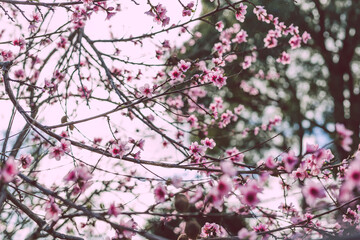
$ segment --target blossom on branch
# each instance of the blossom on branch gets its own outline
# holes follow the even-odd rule
[[[243,186],[240,187],[241,196],[240,199],[242,203],[247,205],[251,207],[253,207],[260,202],[259,197],[258,199],[257,194],[262,192],[263,189],[258,184],[255,180],[251,181],[250,181]]]
[[[12,181],[19,172],[17,165],[15,162],[14,157],[10,156],[8,158],[0,169],[0,180],[6,183],[8,183]]]
[[[281,55],[276,61],[285,65],[288,64],[290,64],[290,55],[284,51],[283,51]]]
[[[165,201],[165,198],[167,194],[167,190],[165,185],[164,187],[160,182],[154,190],[155,199],[157,203],[160,203]]]
[[[20,158],[19,160],[21,164],[24,169],[28,168],[34,159],[30,154],[21,154]]]
[[[308,178],[305,182],[305,186],[302,189],[303,196],[305,197],[306,203],[312,207],[315,206],[316,200],[320,198],[325,198],[326,196],[324,188],[321,184],[313,182],[312,180],[308,180]]]
[[[245,21],[245,16],[247,12],[247,5],[245,5],[242,3],[241,2],[237,8],[236,8],[235,12],[235,16],[238,21],[243,22]]]
[[[353,131],[349,130],[345,128],[344,124],[338,123],[336,123],[336,131],[340,138],[340,142],[341,146],[344,150],[348,152],[351,151],[351,147],[350,147],[353,141],[351,137],[353,135]]]
[[[61,215],[61,210],[55,202],[54,198],[53,197],[49,197],[50,200],[46,203],[46,207],[45,209],[46,213],[45,217],[47,220],[58,221],[59,217],[60,213]]]

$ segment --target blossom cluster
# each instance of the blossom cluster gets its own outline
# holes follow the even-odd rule
[[[195,16],[197,3],[178,1],[179,24],[170,25],[170,18],[175,22],[166,3],[130,1],[134,5],[145,4],[145,17],[153,20],[150,31],[141,35],[122,33],[118,38],[114,24],[109,29],[109,39],[95,39],[90,33],[89,21],[95,14],[102,13],[106,21],[113,21],[124,5],[102,1],[82,0],[84,1],[45,4],[34,1],[28,4],[36,7],[31,16],[19,10],[13,11],[14,15],[21,13],[29,24],[30,35],[12,36],[10,41],[2,41],[11,48],[0,51],[2,99],[9,99],[14,108],[26,122],[22,130],[8,138],[20,135],[15,141],[0,140],[4,143],[0,171],[0,203],[6,206],[0,216],[10,222],[15,221],[12,211],[20,216],[13,228],[17,231],[23,218],[34,220],[33,229],[40,229],[28,237],[78,238],[71,235],[89,236],[110,239],[130,239],[137,234],[149,239],[162,239],[152,231],[147,231],[147,227],[138,225],[140,215],[152,216],[181,239],[213,238],[268,239],[272,236],[293,239],[347,235],[346,229],[358,230],[360,207],[356,204],[360,190],[360,149],[353,150],[354,132],[341,123],[335,123],[335,132],[329,131],[329,136],[336,136],[333,147],[320,147],[301,138],[299,150],[287,139],[288,131],[281,125],[284,117],[275,112],[259,114],[252,114],[245,101],[227,101],[235,94],[244,95],[247,100],[256,102],[280,102],[279,98],[264,95],[262,84],[281,83],[282,78],[278,69],[292,63],[292,52],[312,40],[310,34],[293,25],[282,22],[263,7],[248,1],[233,4],[228,1],[218,1],[212,10],[199,17]],[[213,42],[206,42],[207,56],[197,58],[187,54],[185,47],[179,47],[167,34],[174,30],[180,37],[191,31],[190,23],[201,20],[210,25],[215,36]],[[59,7],[66,11],[69,22],[52,31],[43,29],[51,10]],[[254,14],[259,24],[267,25],[268,31],[257,35],[261,37],[259,46],[245,27],[248,14]],[[154,45],[150,58],[153,62],[128,56],[134,46],[144,54],[150,44]],[[258,69],[261,53],[276,48],[276,56],[267,57],[273,65],[266,69]],[[57,171],[65,167],[69,167],[61,176],[62,180],[47,184],[45,171]],[[49,107],[62,109],[61,125],[46,116]],[[104,124],[106,131],[101,128],[83,132],[81,125],[92,123],[95,119]],[[202,42],[202,34],[198,32],[185,44],[190,47]],[[219,17],[223,11],[231,12],[235,22],[230,23]],[[222,219],[241,218],[231,230]],[[336,146],[341,146],[348,156],[340,160]],[[42,159],[54,158],[61,165],[53,167]],[[84,106],[92,116],[82,116]],[[277,146],[269,151],[258,150],[269,146]],[[27,132],[30,132],[31,145],[27,145]],[[6,134],[13,132],[11,120]],[[178,175],[170,176],[173,172],[167,169],[176,169]],[[235,69],[236,74],[229,74],[229,69]],[[3,13],[11,19],[10,12]],[[109,226],[103,229],[99,223]],[[13,144],[12,150],[6,144]]]

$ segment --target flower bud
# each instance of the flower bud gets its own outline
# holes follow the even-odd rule
[[[186,223],[185,230],[186,235],[191,239],[196,239],[200,232],[201,228],[201,227],[198,222],[194,219],[192,220],[191,220]]]
[[[189,207],[189,201],[187,197],[183,194],[177,194],[175,197],[175,201],[174,206],[175,204],[175,209],[179,212],[187,212]]]
[[[66,123],[67,121],[67,116],[63,116],[61,119],[61,123]]]

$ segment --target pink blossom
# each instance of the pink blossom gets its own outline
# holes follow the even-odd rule
[[[49,149],[49,157],[51,158],[55,158],[58,162],[61,158],[61,157],[65,155],[65,153],[63,149],[61,148],[63,147],[58,146],[54,146]]]
[[[298,162],[298,158],[297,158],[292,150],[291,149],[288,153],[284,154],[282,160],[284,164],[285,170],[289,173],[290,173]]]
[[[222,235],[222,233],[219,225],[215,223],[212,223],[206,222],[204,226],[202,227],[201,232],[201,237],[206,237],[204,238],[211,237],[218,237]]]
[[[259,92],[259,90],[254,87],[250,86],[246,81],[242,80],[240,86],[241,89],[245,92],[249,93],[251,95],[257,95]]]
[[[10,156],[5,162],[1,169],[0,170],[0,180],[1,180],[6,183],[11,182],[19,172],[17,165],[14,160],[14,157]]]
[[[86,86],[81,86],[83,87],[78,87],[78,91],[81,96],[81,98],[83,98],[88,99],[90,96],[92,92],[92,90],[87,88]]]
[[[116,229],[116,238],[119,239],[133,239],[131,238],[137,234],[135,233],[137,232],[124,229]],[[132,229],[137,230],[137,223],[133,220],[132,219],[126,222],[122,220],[121,219],[120,225],[125,227],[128,228]]]
[[[120,153],[120,149],[118,145],[114,144],[113,144],[111,148],[111,153],[113,157],[115,157],[119,155]]]
[[[354,198],[354,195],[353,190],[354,186],[351,182],[347,181],[345,181],[341,186],[339,192],[338,200],[341,202],[349,201],[350,200]]]
[[[164,55],[164,51],[162,51],[158,49],[159,50],[155,50],[155,54],[157,59],[162,59],[160,58]]]
[[[216,146],[216,144],[214,140],[212,139],[206,138],[202,140],[201,139],[201,144],[207,148],[212,149]]]
[[[267,12],[264,8],[263,6],[256,6],[253,11],[256,16],[257,16],[258,20],[263,21],[265,21],[266,20]]]
[[[260,130],[260,128],[259,127],[255,127],[254,131],[254,135],[257,136]]]
[[[360,187],[360,153],[358,152],[355,156],[355,158],[351,163],[345,174],[346,183],[350,186],[355,187],[355,186]]]
[[[236,60],[237,59],[237,55],[235,54],[230,54],[224,57],[224,59],[225,61],[230,63]]]
[[[183,9],[182,15],[183,17],[187,16],[191,16],[192,11],[188,9]]]
[[[89,170],[86,166],[82,165],[82,166],[77,167],[76,170],[78,174],[78,180],[87,181],[91,179],[92,177],[92,176]]]
[[[285,65],[288,64],[290,64],[290,55],[284,51],[283,51],[281,55],[276,61]]]
[[[34,159],[30,154],[21,154],[21,155],[19,160],[23,168],[25,169],[29,167],[31,163]]]
[[[183,75],[181,71],[175,66],[172,70],[172,71],[169,72],[169,74],[171,78],[171,79],[178,80],[182,79],[183,77]]]
[[[69,137],[67,131],[62,131],[60,134],[61,137],[64,138],[68,138]]]
[[[313,219],[314,215],[311,214],[307,212],[307,213],[304,214],[304,218],[303,219],[310,223],[311,223],[312,219]]]
[[[267,48],[273,48],[277,46],[278,42],[277,38],[273,30],[270,30],[267,35],[264,39],[264,44],[265,42],[264,46]]]
[[[242,65],[242,68],[245,69],[249,68],[251,66],[253,58],[251,57],[253,56],[246,56],[245,55],[244,60],[241,65]]]
[[[233,40],[232,38],[232,42],[235,42],[241,44],[239,43],[247,42],[247,39],[248,35],[246,31],[244,30],[240,30],[237,34]]]
[[[308,40],[312,39],[311,38],[311,36],[308,32],[304,31],[306,32],[303,32],[302,37],[302,41],[306,44]]]
[[[259,225],[258,223],[258,225],[254,227],[254,231],[257,232],[263,232],[268,231],[268,226],[265,224],[260,223]],[[266,240],[265,235],[263,239],[265,238]]]
[[[296,49],[300,47],[301,46],[301,42],[302,40],[300,36],[295,35],[289,40],[289,44],[290,44],[292,49]]]
[[[24,79],[25,77],[25,73],[23,69],[18,69],[20,70],[16,70],[14,73],[14,76],[18,79]]]
[[[307,179],[305,182],[305,186],[302,189],[303,196],[304,196],[307,203],[309,205],[312,207],[316,204],[315,203],[318,198],[325,198],[326,196],[325,191],[322,185]]]
[[[192,155],[193,154],[195,156],[200,156],[204,155],[204,147],[198,144],[198,142],[192,142],[189,148],[189,149]]]
[[[101,137],[94,137],[93,143],[93,147],[95,147],[99,145],[101,143],[102,139]]]
[[[66,182],[73,181],[75,181],[73,182],[77,181],[78,177],[78,174],[76,170],[73,170],[69,172],[64,178],[64,179]]]
[[[207,198],[206,198],[208,202],[212,204],[215,208],[220,209],[223,203],[223,196],[222,196],[219,194],[217,189],[216,188],[212,188],[210,192],[208,193]]]
[[[216,188],[216,190],[220,198],[221,197],[226,196],[230,191],[232,187],[232,183],[230,177],[226,175],[222,175],[224,176],[221,176],[218,182],[218,184]]]
[[[9,61],[13,59],[14,57],[14,53],[13,55],[12,51],[8,50],[9,51],[3,50],[1,50],[1,56],[3,57],[3,61]]]
[[[235,176],[237,172],[237,171],[232,162],[233,161],[227,160],[223,160],[225,161],[220,162],[220,166],[222,171],[223,171],[223,173],[231,177]]]
[[[13,45],[15,46],[19,46],[21,50],[25,48],[26,43],[24,39],[22,38],[18,38],[20,39],[16,39],[13,41]]]
[[[121,213],[121,208],[117,206],[115,206],[115,203],[112,203],[109,208],[108,213],[110,215],[112,215],[116,217]]]
[[[353,131],[349,130],[345,128],[344,124],[338,123],[336,123],[336,131],[340,138],[341,142],[340,141],[341,146],[344,150],[348,152],[351,151],[351,147],[350,147],[353,141],[351,137],[353,135]]]
[[[86,189],[90,187],[91,186],[93,182],[91,181],[79,181],[74,187],[72,191],[72,195],[76,195],[84,193]]]
[[[272,169],[276,168],[278,164],[275,162],[273,157],[271,156],[270,156],[266,158],[265,163],[266,167],[270,168],[271,169]]]
[[[256,240],[257,239],[257,235],[256,232],[252,231],[248,231],[246,228],[242,228],[238,233],[239,240],[240,239]]]
[[[91,173],[90,172],[87,167],[86,167],[82,165],[78,167],[77,167],[69,172],[65,177],[64,179],[66,182],[71,181],[75,181],[73,182],[80,181],[87,181],[91,179],[92,177]]]
[[[157,203],[161,203],[165,201],[165,199],[167,192],[166,186],[162,185],[164,184],[159,183],[154,190],[155,199]]]
[[[299,30],[297,26],[294,26],[292,23],[289,27],[284,30],[284,34],[285,36],[289,34],[290,33],[292,35],[297,35],[299,34]]]
[[[70,148],[71,142],[63,138],[62,140],[61,138],[60,145],[61,149],[65,152],[67,153],[70,152]]]
[[[179,130],[176,134],[176,139],[180,139],[184,137],[184,132],[183,132]]]
[[[262,192],[262,189],[255,180],[247,182],[245,185],[241,186],[240,185],[240,189],[241,195],[242,195],[240,199],[242,203],[252,207],[256,205],[256,204],[260,202],[257,196],[258,193]]]
[[[319,145],[315,144],[314,145],[312,144],[306,144],[306,153],[313,153],[318,149]]]
[[[190,198],[189,202],[192,203],[194,203],[201,199],[203,196],[203,191],[202,187],[198,186],[197,186],[195,190],[195,191],[194,195]]]
[[[222,128],[226,127],[229,123],[230,124],[232,119],[237,118],[237,116],[233,116],[235,115],[229,110],[228,109],[225,113],[221,114],[220,120],[222,120],[219,123],[219,127]]]
[[[136,153],[131,153],[131,155],[132,155],[134,159],[140,160],[141,158],[140,154],[141,156],[141,151],[137,151]]]
[[[225,66],[225,60],[221,57],[217,58],[213,58],[212,61],[216,66],[223,67]]]
[[[115,157],[119,156],[119,158],[122,158],[125,154],[126,151],[130,149],[128,145],[127,147],[127,142],[125,141],[119,141],[119,143],[117,144],[112,144],[112,146],[110,151],[113,157]]]
[[[46,212],[45,218],[49,220],[56,221],[59,219],[59,215],[61,214],[61,210],[55,202],[53,197],[50,197],[50,200],[47,202],[45,210]]]
[[[225,51],[224,49],[224,45],[220,42],[219,43],[215,43],[213,49],[215,51],[219,54],[218,55],[222,56]]]
[[[180,60],[180,61],[177,66],[178,66],[179,69],[183,72],[185,72],[190,68],[191,64],[190,62],[185,62],[184,60]]]
[[[243,22],[244,22],[246,13],[247,13],[247,6],[242,4],[243,3],[240,3],[238,8],[236,8],[235,16],[238,21]]]
[[[240,151],[234,147],[234,148],[227,150],[226,149],[226,153],[227,159],[228,157],[231,161],[235,162],[239,162],[243,161],[244,158],[244,154],[240,153]]]
[[[307,168],[311,170],[311,174],[314,175],[318,175],[321,171],[321,169],[325,161],[330,161],[333,157],[332,153],[331,153],[330,149],[325,150],[323,149],[318,149],[320,150],[316,150],[310,157],[306,159],[307,167]]]
[[[170,20],[170,18],[166,16],[167,11],[165,7],[161,4],[159,4],[153,9],[151,9],[148,11],[144,13],[148,15],[154,17],[154,21],[158,23],[159,25],[161,22],[163,27],[169,24]],[[157,13],[153,13],[154,10]]]
[[[308,177],[307,169],[306,166],[305,162],[302,162],[300,165],[300,166],[297,170],[292,172],[292,176],[297,179],[303,180]]]
[[[346,214],[343,214],[343,222],[348,222],[353,225],[355,224],[359,224],[360,220],[360,217],[358,213],[350,208],[348,208]]]
[[[234,108],[234,113],[238,115],[240,115],[241,111],[244,109],[244,105],[240,104],[238,106]]]
[[[113,12],[107,11],[107,15],[106,20],[110,20],[116,13],[117,12]]]
[[[155,117],[151,114],[150,113],[147,117],[148,120],[151,121],[151,122],[155,120]],[[133,116],[132,118],[134,118]]]
[[[187,120],[188,123],[190,123],[190,127],[195,128],[199,127],[198,126],[198,120],[196,116],[192,114],[192,115],[189,116]]]
[[[223,29],[224,27],[224,25],[222,21],[218,21],[215,25],[216,31],[217,29],[220,33]]]
[[[60,40],[57,44],[57,47],[60,48],[66,48],[67,43],[68,43],[67,39],[62,36],[60,36]]]
[[[149,85],[150,84],[146,84],[138,89],[140,90],[140,91],[142,95],[148,98],[151,98],[152,96],[152,90]]]
[[[210,81],[214,83],[214,85],[218,87],[219,89],[226,84],[226,80],[227,78],[223,76],[221,72],[217,71],[214,71],[210,73],[209,74]]]
[[[73,170],[68,173],[65,177],[64,180],[68,182],[69,181],[73,181],[75,182],[79,180],[86,181],[90,180],[92,177],[90,172],[88,168],[84,166],[80,166],[78,167],[77,167]]]
[[[144,147],[145,141],[144,139],[140,139],[137,143],[136,146],[138,147],[143,151],[144,151]]]
[[[93,182],[89,181],[92,177],[92,175],[87,167],[83,165],[82,165],[78,167],[77,167],[69,172],[64,178],[64,181],[69,182],[69,181],[73,181],[75,184],[74,188],[73,189],[72,194],[75,195],[83,193],[92,183]]]
[[[32,21],[36,22],[37,23],[41,21],[41,18],[39,14],[34,12],[32,14]]]

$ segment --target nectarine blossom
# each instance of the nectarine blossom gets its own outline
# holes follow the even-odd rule
[[[61,210],[55,202],[54,198],[53,197],[49,197],[50,200],[46,203],[46,207],[45,210],[46,212],[45,219],[49,220],[56,221],[59,219],[59,215],[61,214]]]
[[[14,161],[14,157],[10,156],[5,162],[4,164],[0,169],[0,180],[6,183],[11,182],[19,172],[16,162]]]
[[[340,138],[340,142],[341,146],[344,150],[348,152],[351,151],[351,147],[350,147],[353,141],[351,137],[353,135],[353,131],[349,130],[345,128],[344,124],[338,123],[336,123],[336,131]]]
[[[326,196],[324,188],[322,185],[311,180],[307,179],[305,182],[305,185],[302,190],[303,196],[305,197],[306,203],[312,207],[315,205],[317,199],[321,198],[325,198]]]
[[[160,203],[165,201],[165,198],[167,194],[167,191],[166,186],[162,185],[164,184],[159,183],[155,189],[154,191],[155,199],[157,203]]]

